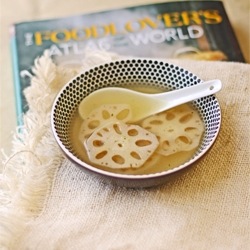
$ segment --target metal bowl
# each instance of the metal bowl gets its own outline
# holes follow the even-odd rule
[[[153,59],[135,58],[137,59],[125,59],[112,62],[97,66],[81,73],[75,77],[64,86],[57,96],[53,105],[51,119],[52,130],[55,138],[61,149],[70,161],[88,173],[105,181],[110,182],[116,185],[130,187],[149,187],[165,183],[177,175],[181,174],[205,154],[213,144],[219,132],[221,121],[221,111],[218,101],[214,95],[201,98],[193,102],[193,106],[197,109],[205,125],[205,131],[198,148],[191,158],[186,162],[181,165],[169,170],[153,174],[133,175],[115,173],[99,169],[81,160],[74,147],[70,134],[70,127],[75,113],[81,101],[92,92],[98,89],[113,86],[151,86],[166,90],[170,90],[177,89],[201,83],[201,79],[187,70],[164,61]]]

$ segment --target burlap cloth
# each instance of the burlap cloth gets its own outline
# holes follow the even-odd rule
[[[79,69],[67,69],[54,65],[48,56],[43,57],[35,62],[33,84],[25,91],[31,109],[24,117],[25,125],[17,131],[13,144],[13,156],[3,158],[3,172],[1,176],[1,194],[0,240],[2,249],[48,250],[53,249],[116,250],[201,249],[250,249],[250,161],[249,157],[250,147],[250,99],[249,80],[250,64],[226,62],[170,61],[189,70],[204,80],[219,78],[223,84],[223,89],[217,96],[221,105],[223,118],[220,133],[213,147],[198,164],[180,177],[164,185],[146,189],[127,189],[100,182],[77,168],[64,158],[53,138],[50,127],[50,109],[54,98],[63,83],[73,76]],[[102,62],[115,59],[114,55],[91,53],[83,63],[83,68]]]

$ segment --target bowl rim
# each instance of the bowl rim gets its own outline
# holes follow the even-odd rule
[[[161,177],[175,173],[181,170],[186,168],[194,163],[205,155],[213,145],[217,138],[221,127],[222,117],[220,104],[218,100],[214,94],[213,95],[218,105],[218,109],[220,114],[218,124],[218,128],[212,139],[204,150],[195,155],[196,151],[195,150],[194,156],[182,164],[176,167],[163,171],[154,173],[146,174],[124,174],[107,171],[97,168],[81,160],[68,150],[63,144],[57,134],[54,124],[54,113],[55,107],[58,101],[58,100],[62,93],[66,88],[73,80],[91,70],[107,64],[129,60],[147,60],[161,62],[169,64],[184,70],[190,74],[191,74],[197,78],[198,82],[197,85],[205,81],[192,72],[183,67],[163,59],[160,59],[144,57],[136,58],[138,57],[126,57],[119,59],[115,60],[98,64],[83,70],[69,80],[67,82],[60,90],[56,96],[53,103],[51,110],[51,118],[50,116],[51,123],[51,127],[53,135],[57,143],[64,154],[71,160],[79,166],[83,168],[87,168],[89,170],[93,172],[101,175],[115,178],[131,180],[142,179],[149,179],[154,178]]]

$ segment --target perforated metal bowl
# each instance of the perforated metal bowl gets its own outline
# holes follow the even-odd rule
[[[192,73],[178,66],[160,60],[150,59],[125,59],[100,65],[79,74],[65,85],[56,98],[52,110],[51,122],[53,133],[58,144],[69,160],[82,169],[87,172],[93,174],[97,177],[109,182],[119,185],[129,187],[146,187],[153,186],[164,183],[178,174],[180,174],[189,166],[194,163],[204,155],[213,144],[219,132],[221,121],[221,111],[218,101],[214,95],[198,99],[192,103],[199,112],[205,124],[205,131],[200,145],[191,159],[176,168],[153,174],[139,175],[135,175],[119,174],[106,171],[96,168],[82,161],[76,152],[71,140],[69,129],[74,115],[81,101],[92,92],[98,89],[111,86],[124,86],[135,85],[142,86],[144,85],[157,87],[161,89],[170,90],[177,89],[201,83],[203,81]]]

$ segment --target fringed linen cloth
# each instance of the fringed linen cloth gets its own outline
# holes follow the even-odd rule
[[[31,86],[24,91],[30,109],[24,116],[24,125],[19,128],[13,140],[13,155],[3,157],[0,178],[0,249],[73,250],[77,249],[106,250],[122,250],[209,249],[250,249],[250,88],[249,83],[250,65],[241,63],[174,60],[170,62],[185,68],[197,75],[203,80],[220,79],[224,88],[217,94],[222,110],[222,126],[218,137],[212,148],[197,165],[178,178],[161,186],[145,189],[127,189],[106,184],[85,173],[65,159],[53,137],[50,126],[51,107],[55,97],[63,85],[80,71],[98,64],[118,59],[119,56],[102,52],[92,52],[87,54],[81,68],[75,69],[55,65],[47,53],[35,61]]]

